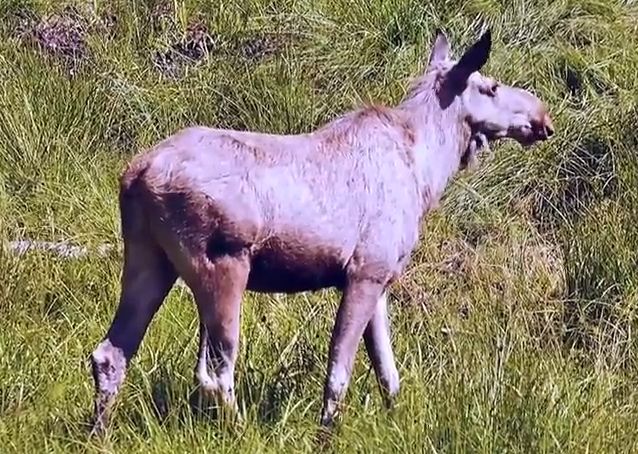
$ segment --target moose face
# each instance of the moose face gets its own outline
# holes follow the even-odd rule
[[[487,61],[491,50],[491,34],[488,30],[481,38],[466,51],[458,61],[451,59],[448,41],[443,32],[438,32],[430,57],[428,70],[437,72],[437,93],[444,107],[459,99],[463,118],[472,131],[472,139],[467,153],[472,154],[484,147],[491,141],[507,138],[513,139],[527,147],[539,141],[546,140],[554,134],[554,128],[544,103],[533,94],[523,89],[502,84],[490,77],[483,75],[479,72]],[[472,160],[473,156],[464,156],[463,160]]]

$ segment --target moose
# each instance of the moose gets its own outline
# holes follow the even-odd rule
[[[554,129],[545,104],[528,91],[500,83],[478,72],[487,62],[493,44],[489,28],[457,61],[451,57],[447,36],[437,29],[424,74],[414,80],[400,103],[392,108],[379,105],[360,107],[308,133],[284,135],[197,126],[186,127],[132,159],[120,178],[119,204],[124,251],[120,300],[110,328],[91,356],[95,393],[93,431],[103,432],[128,366],[137,351],[150,322],[179,276],[192,291],[199,316],[199,347],[194,373],[199,391],[235,416],[238,411],[234,389],[234,372],[240,334],[240,308],[244,291],[292,293],[334,288],[342,294],[330,341],[320,426],[332,427],[350,380],[355,354],[362,337],[386,407],[393,407],[399,388],[399,376],[393,355],[387,311],[386,289],[401,275],[418,241],[422,217],[435,208],[447,185],[457,172],[475,164],[479,153],[498,139],[511,138],[526,148],[553,135]]]

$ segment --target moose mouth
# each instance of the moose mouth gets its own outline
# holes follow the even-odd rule
[[[529,123],[511,130],[508,134],[508,136],[514,139],[522,145],[522,146],[527,147],[531,146],[535,143],[548,140],[554,133],[553,127],[549,124],[540,123],[536,124]]]
[[[548,140],[552,136],[554,132],[551,124],[537,123],[527,123],[509,127],[507,130],[489,130],[473,134],[472,138],[472,142],[484,140],[486,144],[480,146],[481,148],[486,146],[489,141],[490,142],[499,140],[509,138],[514,140],[526,148],[531,146],[539,142]]]
[[[539,141],[544,139],[538,136],[537,135],[532,128],[531,125],[527,126],[528,125],[515,129],[511,134],[507,134],[511,137],[524,147],[529,147]]]

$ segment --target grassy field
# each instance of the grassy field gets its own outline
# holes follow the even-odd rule
[[[289,297],[248,295],[242,312],[242,341],[237,373],[238,396],[247,424],[234,430],[193,414],[188,407],[197,342],[197,319],[189,292],[176,287],[155,319],[130,370],[109,432],[104,440],[88,440],[85,426],[93,391],[87,358],[109,325],[118,299],[121,256],[116,177],[133,154],[186,125],[201,124],[276,132],[305,132],[365,102],[396,103],[425,63],[436,26],[445,29],[457,54],[489,24],[494,34],[493,54],[484,72],[504,82],[530,88],[549,104],[558,134],[548,143],[526,151],[511,143],[495,147],[476,172],[459,175],[447,192],[441,207],[423,225],[422,241],[405,276],[391,291],[391,322],[402,387],[397,409],[390,415],[383,408],[367,358],[359,351],[344,418],[331,447],[337,452],[638,452],[638,274],[636,251],[638,240],[638,6],[627,0],[351,0],[106,1],[0,0],[0,243],[23,239],[70,242],[92,248],[108,242],[116,246],[105,258],[94,254],[70,260],[44,251],[21,255],[0,251],[0,451],[5,452],[313,452],[330,331],[337,304],[333,291]]]

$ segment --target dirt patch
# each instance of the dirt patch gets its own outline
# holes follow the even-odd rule
[[[219,39],[214,35],[210,34],[207,27],[200,22],[189,25],[183,38],[180,40],[170,45],[168,49],[161,51],[157,51],[153,54],[152,61],[156,68],[164,75],[175,78],[181,75],[186,66],[194,64],[203,60],[211,53],[215,52],[219,47]]]
[[[19,39],[23,44],[37,49],[40,53],[58,63],[62,63],[69,74],[74,75],[82,64],[90,59],[90,51],[87,44],[88,36],[93,33],[108,39],[115,37],[118,24],[118,16],[112,11],[107,9],[99,14],[92,10],[79,9],[73,6],[66,6],[61,11],[45,16],[40,17],[32,10],[26,7],[20,7],[10,12],[4,19],[10,37]]]
[[[192,19],[185,32],[181,33],[175,19],[175,12],[172,2],[160,1],[155,3],[150,12],[150,22],[154,34],[167,37],[169,44],[161,49],[152,52],[151,60],[158,71],[165,76],[176,79],[182,76],[186,68],[199,63],[206,59],[209,55],[219,49],[219,39],[217,35],[210,33],[206,25],[200,20],[196,18]]]
[[[82,59],[86,57],[87,53],[86,38],[88,25],[83,17],[75,8],[68,7],[63,10],[61,14],[55,14],[43,19],[35,26],[32,34],[32,38],[39,47],[48,54],[60,57],[76,59]]]
[[[250,37],[240,41],[237,47],[237,53],[247,60],[258,60],[280,53],[286,44],[286,40],[282,36],[270,34],[260,36]]]
[[[222,35],[209,30],[206,24],[204,16],[197,14],[190,19],[190,24],[184,33],[177,22],[173,2],[161,0],[156,2],[149,11],[150,25],[154,34],[167,44],[151,52],[151,60],[154,66],[162,75],[175,79],[180,78],[188,67],[192,67],[206,60],[213,55],[220,56],[227,59],[241,59],[255,62],[281,52],[293,39],[292,35],[286,34],[265,33],[251,34],[244,31],[240,33],[228,35]]]
[[[212,55],[222,55],[229,58],[234,58],[238,57],[251,62],[256,62],[271,56],[279,54],[289,42],[286,37],[272,34],[266,34],[242,38],[231,37],[225,39],[220,35],[210,32],[206,26],[199,21],[190,25],[182,38],[173,43],[166,49],[153,52],[152,60],[154,65],[160,73],[173,78],[181,77],[185,68],[202,62]]]

